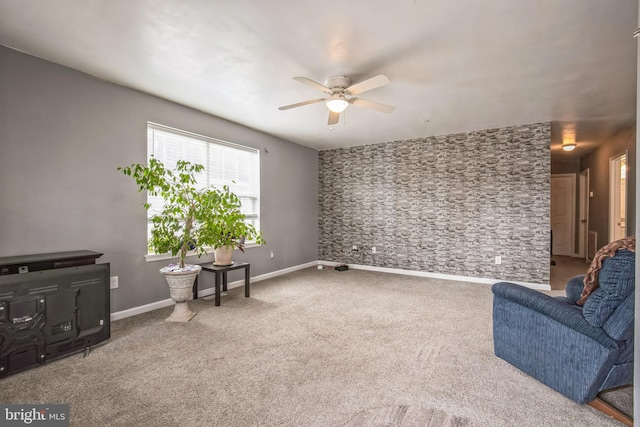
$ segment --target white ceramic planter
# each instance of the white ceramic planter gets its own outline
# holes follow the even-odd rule
[[[219,266],[227,266],[232,264],[232,258],[234,247],[232,246],[228,246],[220,248],[214,248],[214,265]]]
[[[182,270],[174,265],[169,265],[159,270],[165,277],[169,286],[171,298],[176,302],[173,313],[164,321],[171,322],[187,322],[195,316],[196,312],[191,311],[188,305],[188,301],[192,294],[194,281],[201,270],[201,267],[197,265],[186,265]]]

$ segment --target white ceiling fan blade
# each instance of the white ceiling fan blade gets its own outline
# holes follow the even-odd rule
[[[374,89],[391,83],[389,79],[384,75],[381,74],[371,78],[355,84],[347,88],[347,92],[352,95],[356,95],[360,93]]]
[[[328,125],[333,125],[338,123],[339,121],[339,119],[340,113],[336,113],[336,112],[331,111],[329,112]]]
[[[297,103],[284,106],[277,108],[280,110],[286,110],[302,106],[320,102],[327,100],[323,98],[320,98],[318,99],[309,100]]]
[[[323,85],[305,77],[294,77],[293,79],[310,86],[323,92],[330,94],[332,93],[331,89],[328,88]]]
[[[375,110],[381,112],[386,113],[390,113],[394,111],[395,107],[365,99],[359,98],[350,98],[350,102],[354,105]]]

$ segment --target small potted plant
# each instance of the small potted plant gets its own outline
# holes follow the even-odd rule
[[[241,211],[241,203],[238,197],[225,185],[222,190],[212,188],[207,190],[204,198],[205,204],[204,208],[214,213],[205,217],[198,232],[198,239],[201,244],[214,248],[215,265],[231,265],[233,250],[237,248],[244,252],[244,244],[246,240],[253,241],[257,244],[265,244],[262,233],[256,230],[254,226],[245,222],[245,215]]]
[[[210,203],[207,198],[212,194],[210,189],[197,190],[195,174],[204,170],[204,166],[184,161],[178,161],[174,170],[166,169],[162,162],[151,157],[148,165],[135,164],[117,169],[126,175],[133,177],[139,187],[139,191],[146,191],[153,196],[161,196],[165,202],[161,212],[151,217],[152,228],[148,246],[151,251],[157,253],[168,253],[179,258],[179,263],[166,266],[159,270],[165,277],[169,285],[171,298],[176,302],[173,313],[165,321],[188,322],[196,313],[190,310],[187,302],[191,294],[195,278],[201,270],[201,266],[185,264],[185,258],[189,250],[195,250],[198,256],[206,252],[206,243],[196,238],[201,223],[211,223],[214,212],[207,209]],[[148,202],[144,206],[147,210],[151,207]]]

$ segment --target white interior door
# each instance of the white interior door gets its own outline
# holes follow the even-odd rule
[[[551,209],[552,253],[556,255],[572,256],[574,252],[575,230],[575,196],[576,178],[574,174],[559,174],[551,176]]]
[[[589,169],[587,169],[579,174],[579,178],[578,203],[579,209],[578,220],[579,218],[578,231],[578,256],[588,261],[588,240],[589,218]]]
[[[610,242],[626,237],[626,228],[627,176],[627,155],[625,153],[611,159],[610,164],[610,221],[609,219],[610,229],[609,236]]]

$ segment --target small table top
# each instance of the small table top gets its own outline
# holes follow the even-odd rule
[[[212,263],[199,264],[203,270],[208,271],[214,272],[225,271],[229,271],[237,269],[249,267],[250,263],[246,262],[234,262],[230,265],[222,266],[215,265]]]

